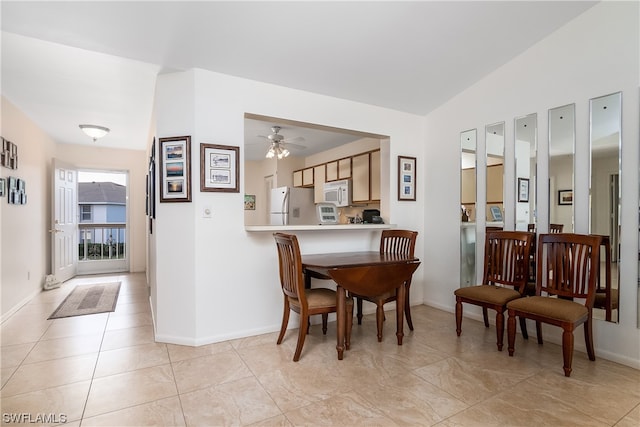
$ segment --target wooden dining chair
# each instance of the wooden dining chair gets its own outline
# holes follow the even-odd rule
[[[323,288],[305,289],[301,256],[297,236],[281,233],[274,233],[278,253],[280,281],[284,297],[284,309],[282,323],[277,344],[281,344],[287,329],[290,311],[294,311],[300,315],[300,322],[296,349],[294,354],[293,361],[299,360],[309,326],[309,317],[318,314],[322,314],[322,327],[324,335],[327,331],[328,314],[336,312],[337,307],[336,292],[331,289]],[[353,316],[353,300],[347,300],[347,323]]]
[[[602,280],[602,270],[598,275],[596,281],[596,295],[594,301],[594,308],[602,309],[605,310],[605,321],[612,321],[612,311],[618,309],[619,299],[618,289],[612,287],[611,264],[611,250],[610,237],[606,235],[600,235],[601,242],[600,245],[605,254],[604,261],[604,280]],[[600,261],[599,266],[603,266],[602,260],[599,256]]]
[[[563,231],[564,225],[562,224],[549,224],[549,233],[552,234],[562,233]]]
[[[460,337],[463,311],[462,302],[482,307],[484,326],[489,328],[488,309],[496,310],[496,330],[498,351],[502,351],[504,335],[504,314],[508,302],[522,297],[525,285],[528,279],[529,257],[533,239],[533,234],[520,231],[492,231],[487,233],[485,241],[484,272],[482,285],[459,288],[454,292],[456,299],[456,333]],[[523,334],[526,334],[526,326],[523,321]]]
[[[390,253],[407,255],[413,258],[415,249],[415,245],[418,232],[414,231],[394,229],[395,230],[383,230],[381,235],[380,246],[380,253]],[[379,295],[370,295],[351,294],[356,299],[357,313],[357,321],[360,326],[362,319],[362,302],[365,300],[376,304],[377,337],[379,342],[382,342],[383,323],[385,319],[384,310],[384,305],[388,303],[396,300],[396,291],[383,293]],[[405,284],[406,293],[404,313],[410,330],[414,329],[411,316],[409,294],[411,282],[411,277]]]
[[[508,316],[507,326],[509,355],[513,357],[516,331],[515,317],[526,318],[536,321],[538,343],[543,344],[541,322],[561,327],[563,329],[562,344],[565,376],[570,377],[574,344],[573,332],[580,324],[584,324],[585,343],[589,359],[593,361],[595,357],[592,335],[592,312],[595,296],[596,278],[599,273],[599,249],[601,240],[599,236],[568,234],[544,234],[539,236],[537,246],[536,295],[511,301],[507,304]],[[574,301],[577,297],[585,302]]]

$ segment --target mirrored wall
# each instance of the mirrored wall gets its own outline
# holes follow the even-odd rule
[[[461,235],[460,239],[461,251],[460,283],[461,287],[476,285],[476,279],[476,206],[476,143],[477,135],[476,128],[462,132],[460,135],[461,159],[461,182],[460,195]]]
[[[536,199],[537,153],[537,114],[533,113],[525,116],[514,118],[514,144],[515,166],[515,174],[517,182],[516,190],[515,219],[515,229],[518,231],[527,231],[536,232]]]
[[[504,173],[505,125],[504,121],[485,126],[486,144],[486,220],[487,228],[498,229],[503,229],[504,225]]]
[[[590,104],[590,159],[591,169],[590,192],[590,233],[603,236],[603,245],[601,251],[601,276],[594,306],[594,317],[601,318],[604,310],[604,318],[609,321],[618,321],[619,286],[619,267],[620,209],[620,186],[621,120],[621,92],[611,94],[591,99]]]
[[[551,109],[548,113],[549,135],[549,232],[561,232],[570,233],[574,231],[574,209],[573,205],[574,187],[575,126],[575,103]]]

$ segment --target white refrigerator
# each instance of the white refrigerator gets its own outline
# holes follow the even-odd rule
[[[309,225],[317,223],[314,200],[314,192],[312,188],[279,187],[271,190],[270,211],[270,225]]]

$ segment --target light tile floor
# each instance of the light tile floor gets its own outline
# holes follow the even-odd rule
[[[335,350],[335,323],[330,323],[329,333],[324,337],[318,325],[312,327],[299,362],[292,362],[297,330],[288,331],[282,346],[275,345],[276,333],[229,341],[195,348],[155,343],[143,274],[75,278],[56,290],[41,293],[1,325],[2,425],[23,421],[66,421],[69,426],[129,426],[152,425],[185,426],[251,425],[428,426],[640,426],[640,371],[599,358],[591,363],[582,351],[575,351],[571,378],[563,376],[561,350],[558,345],[518,339],[514,358],[496,350],[494,328],[485,329],[480,322],[464,319],[462,337],[456,337],[454,315],[422,305],[412,308],[415,330],[405,335],[404,346],[396,346],[393,321],[386,323],[384,342],[377,343],[374,315],[366,316],[361,326],[354,325],[352,349],[338,362]],[[45,320],[76,284],[122,281],[121,291],[116,310],[111,313],[52,320]]]

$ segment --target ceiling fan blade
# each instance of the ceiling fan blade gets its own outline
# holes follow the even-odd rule
[[[302,145],[286,142],[280,144],[288,148],[300,149],[304,149],[308,147]]]
[[[293,138],[285,138],[282,142],[289,144],[294,143],[304,142],[306,138],[302,137],[295,137]]]

